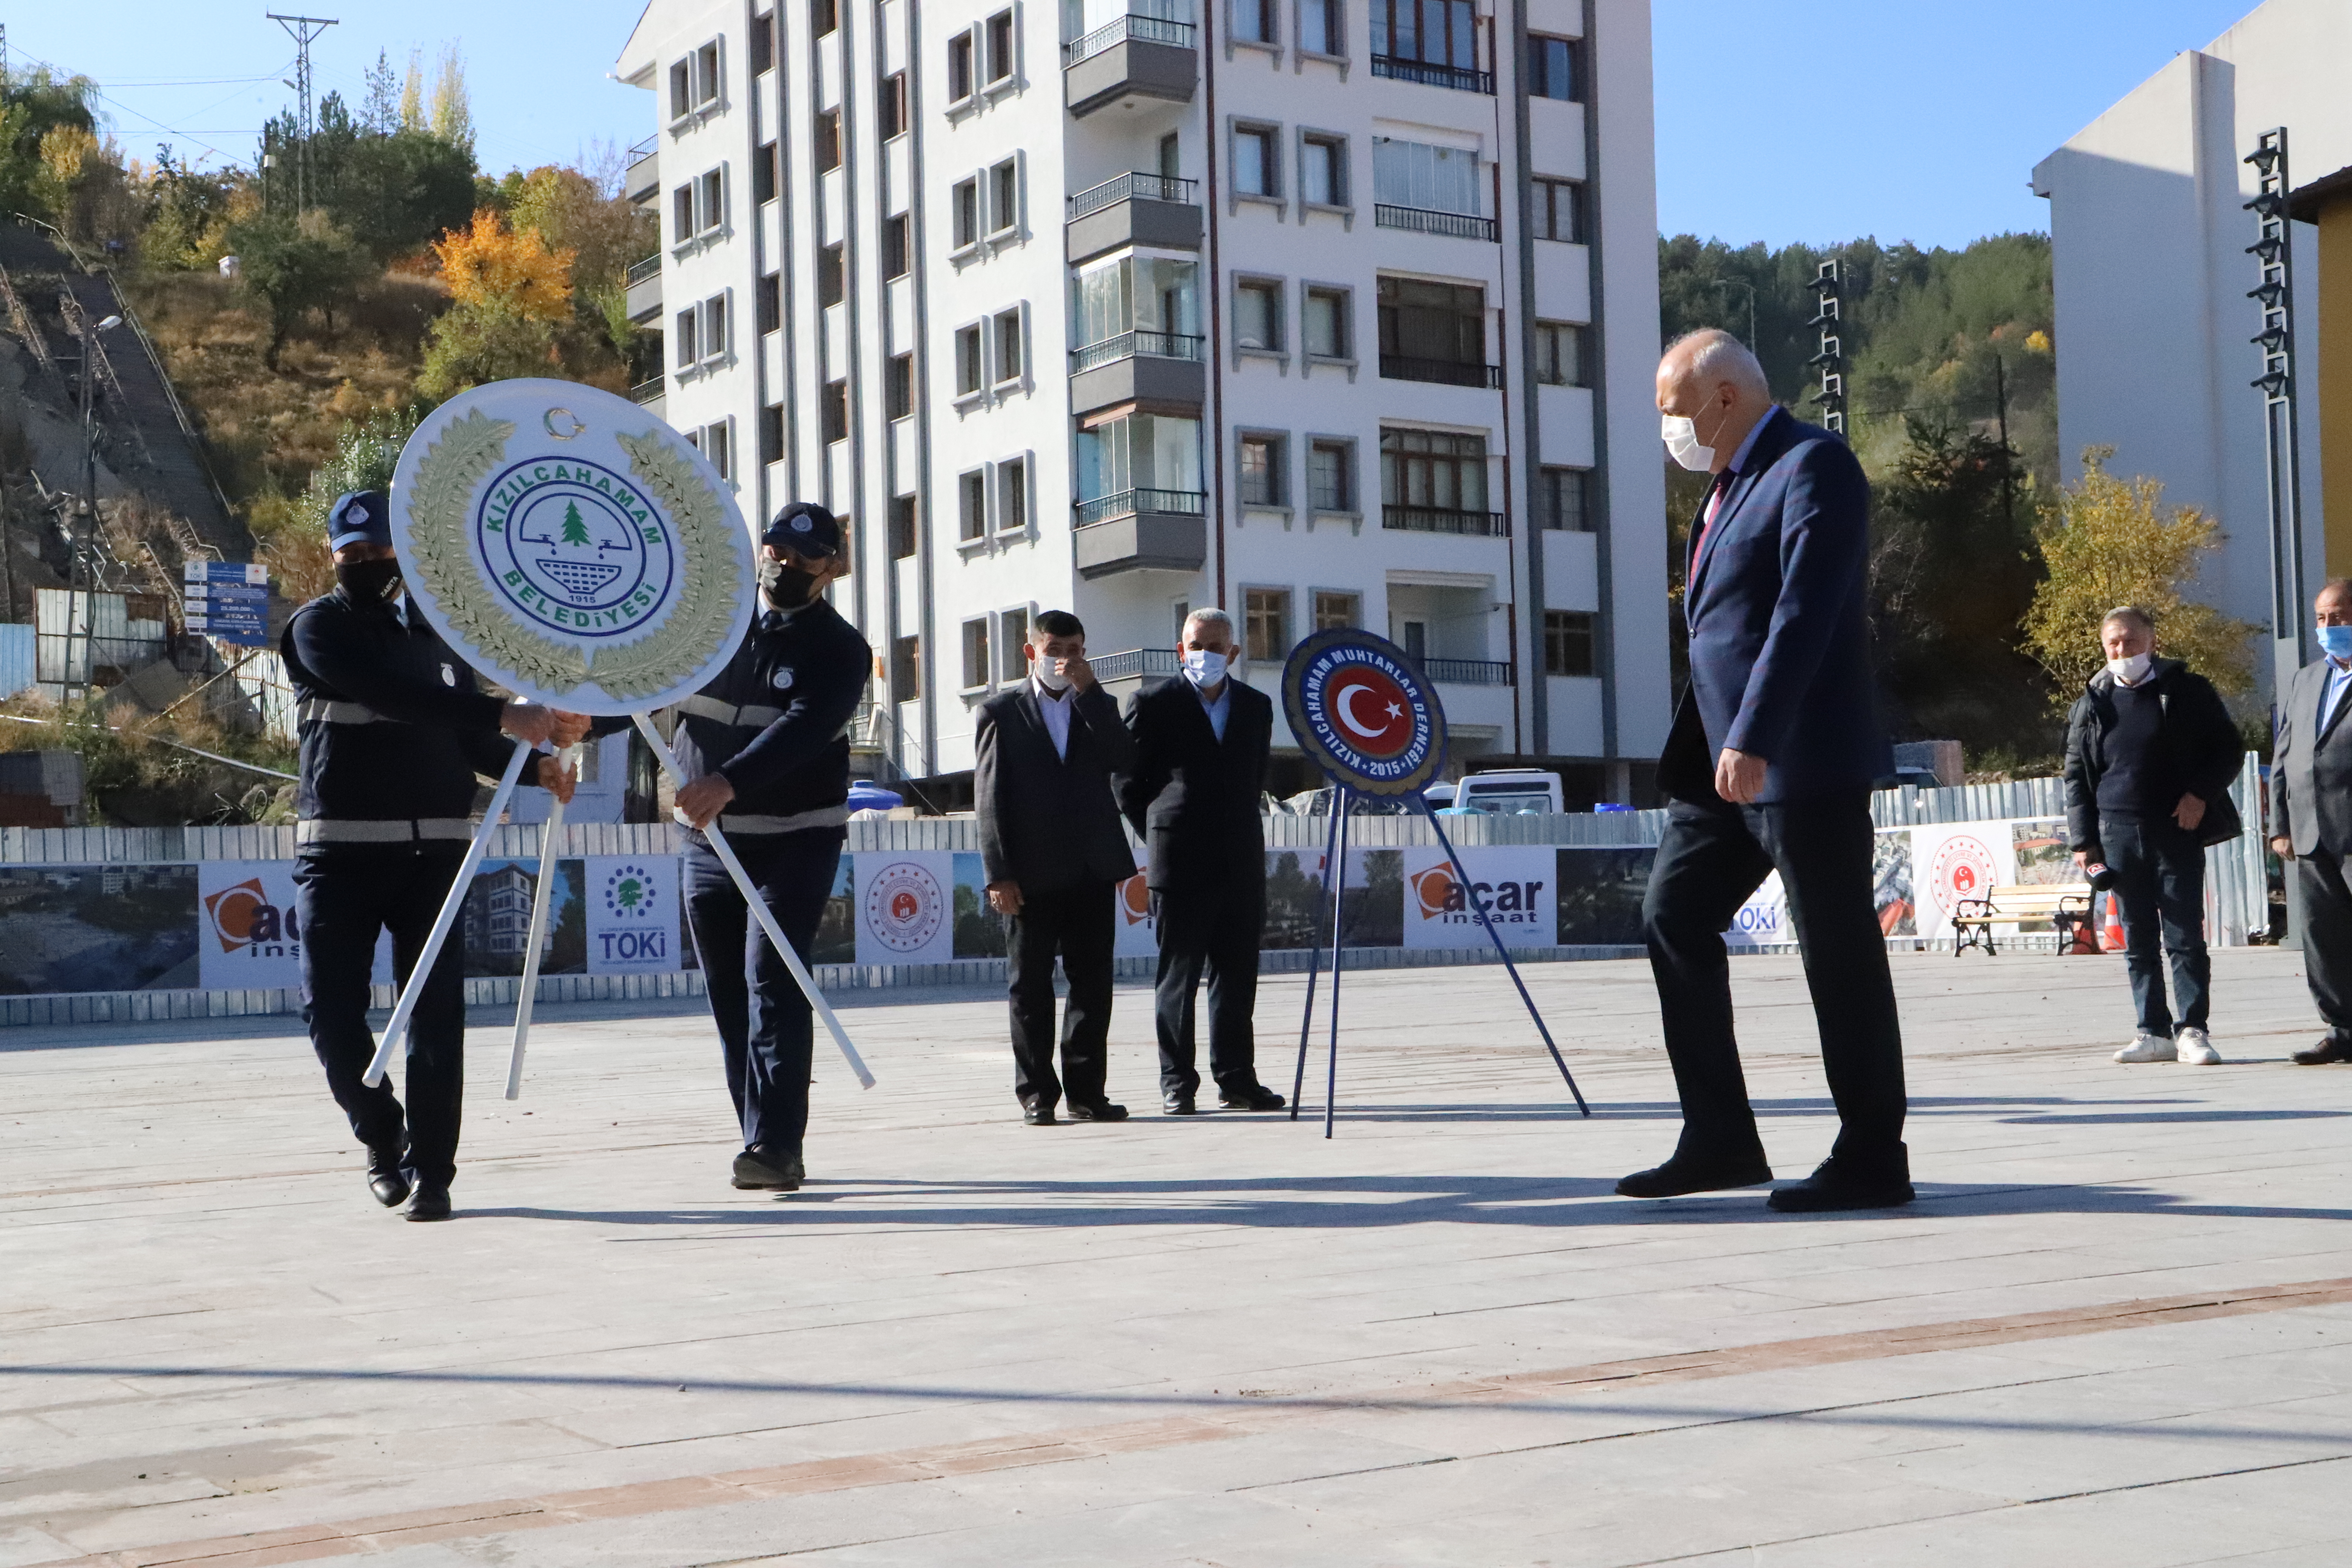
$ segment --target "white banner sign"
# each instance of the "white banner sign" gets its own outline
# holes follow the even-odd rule
[[[1793,942],[1798,940],[1788,919],[1785,894],[1780,876],[1777,870],[1769,874],[1764,881],[1741,907],[1724,934],[1727,945],[1731,948],[1758,947]]]
[[[953,960],[953,854],[946,851],[856,853],[853,893],[856,936],[856,962],[861,964],[945,963]]]
[[[1146,876],[1141,870],[1119,885],[1116,891],[1115,929],[1115,956],[1119,958],[1154,956],[1158,951],[1156,928]]]
[[[591,973],[640,973],[676,971],[684,965],[679,951],[678,858],[675,856],[605,856],[583,858],[587,969]]]
[[[1553,847],[1466,847],[1457,851],[1471,882],[1465,887],[1441,847],[1412,847],[1402,850],[1404,893],[1403,945],[1410,949],[1467,949],[1493,945],[1481,924],[1491,926],[1510,948],[1549,947],[1557,942],[1557,849]]]
[[[301,984],[301,935],[297,910],[294,860],[198,862],[199,982],[205,990],[299,988]],[[390,934],[379,931],[371,984],[393,984]]]
[[[1927,938],[1949,938],[1953,933],[1952,917],[1960,900],[1984,898],[1993,887],[2018,882],[2012,822],[2005,820],[1914,826],[1912,866],[1917,933]]]

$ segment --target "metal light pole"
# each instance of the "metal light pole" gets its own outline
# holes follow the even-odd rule
[[[79,332],[81,352],[79,371],[85,467],[82,505],[88,520],[89,539],[95,542],[99,524],[95,482],[96,467],[94,406],[96,370],[96,334],[120,324],[121,318],[116,314],[93,322],[83,313]],[[79,591],[86,568],[84,549],[76,549],[69,575],[63,689],[72,688],[75,613],[79,601],[82,613],[84,659],[79,691],[85,699],[89,689],[93,648],[95,583],[86,596]]]
[[[2257,193],[2243,207],[2257,214],[2257,240],[2246,251],[2259,259],[2259,285],[2247,295],[2260,303],[2262,330],[2251,340],[2262,352],[2263,374],[2250,384],[2263,394],[2267,507],[2272,558],[2274,691],[2283,691],[2289,677],[2305,663],[2306,596],[2301,521],[2296,390],[2293,350],[2294,326],[2287,130],[2283,126],[2260,134],[2254,151],[2242,161],[2256,170]]]
[[[1822,426],[1843,438],[1846,436],[1847,400],[1843,384],[1844,361],[1838,330],[1841,325],[1841,266],[1836,257],[1821,261],[1816,277],[1817,315],[1807,324],[1819,329],[1819,351],[1807,363],[1821,369],[1822,384],[1811,401],[1822,406]]]

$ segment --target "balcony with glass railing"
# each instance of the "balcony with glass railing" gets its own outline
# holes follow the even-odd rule
[[[662,274],[662,257],[658,253],[632,264],[627,269],[625,287],[628,319],[641,327],[659,316],[663,309]]]

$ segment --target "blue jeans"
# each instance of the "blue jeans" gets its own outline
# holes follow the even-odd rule
[[[2167,1005],[2163,958],[2169,960],[2180,1027],[2207,1027],[2210,968],[2203,925],[2204,849],[2194,833],[2183,829],[2168,816],[2137,821],[2101,818],[2100,828],[2105,862],[2116,874],[2113,890],[2120,907],[2126,939],[2126,962],[2134,994],[2139,1031],[2164,1038],[2174,1035],[2174,1018]]]

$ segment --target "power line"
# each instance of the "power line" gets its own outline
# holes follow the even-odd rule
[[[312,120],[312,80],[310,50],[310,43],[339,20],[268,13],[268,19],[277,20],[298,45],[297,77],[294,84],[298,94],[301,141],[298,146],[297,174],[297,211],[308,207],[307,172],[309,143],[314,130]]]

